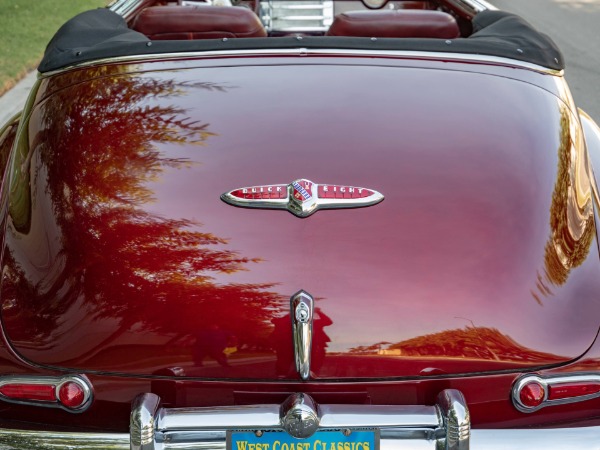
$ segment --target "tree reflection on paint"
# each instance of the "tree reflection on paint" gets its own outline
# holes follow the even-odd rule
[[[532,296],[541,306],[543,298],[553,295],[552,287],[564,285],[572,270],[581,265],[588,255],[595,236],[595,229],[589,173],[589,164],[586,156],[582,132],[573,121],[570,111],[563,107],[561,111],[560,134],[560,143],[558,151],[558,162],[557,174],[550,211],[550,222],[551,234],[545,247],[544,264],[543,273],[538,273],[535,290],[532,290]]]
[[[468,326],[461,329],[453,329],[421,336],[394,343],[382,342],[369,346],[352,348],[350,352],[354,354],[412,357],[443,358],[462,358],[476,360],[523,362],[540,362],[545,364],[562,361],[565,359],[556,355],[532,350],[518,343],[495,328]]]
[[[234,273],[261,259],[245,257],[227,248],[228,241],[212,233],[200,230],[201,224],[185,219],[164,218],[150,212],[144,207],[155,199],[150,183],[158,180],[166,169],[185,169],[195,163],[186,159],[173,158],[163,153],[164,144],[202,146],[217,135],[209,130],[209,124],[190,121],[184,109],[164,104],[165,100],[191,89],[206,89],[226,93],[228,87],[204,83],[183,84],[173,81],[118,73],[120,69],[111,66],[95,70],[95,79],[65,89],[50,97],[42,106],[39,132],[20,142],[19,155],[13,167],[9,234],[4,269],[3,314],[12,341],[31,359],[44,362],[44,358],[67,358],[59,364],[76,366],[84,361],[90,368],[115,367],[130,361],[115,361],[120,357],[111,346],[119,345],[119,335],[135,333],[138,344],[170,339],[173,346],[183,348],[185,361],[198,351],[198,340],[203,330],[216,329],[250,346],[258,346],[269,336],[272,316],[279,310],[282,299],[270,290],[274,284],[216,284],[213,275]],[[86,336],[78,342],[71,337],[74,331],[81,335],[82,327],[92,327],[96,333],[93,340]],[[46,251],[52,260],[45,268],[34,262],[40,251]],[[43,243],[45,250],[22,244],[26,241]],[[226,360],[205,351],[207,355],[226,367]],[[43,232],[35,220],[44,222]],[[153,367],[162,367],[159,360]]]

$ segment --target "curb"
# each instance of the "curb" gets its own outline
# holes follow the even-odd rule
[[[15,85],[15,86],[0,97],[0,128],[11,118],[20,111],[21,111],[32,88],[37,78],[37,71],[33,71]]]

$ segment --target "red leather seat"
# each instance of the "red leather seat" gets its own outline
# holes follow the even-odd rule
[[[267,34],[257,15],[249,9],[241,7],[220,7],[208,5],[196,6],[175,6],[157,6],[144,9],[134,21],[132,27],[135,30],[144,34],[153,40],[185,40],[254,37],[266,37]]]
[[[401,9],[435,9],[432,3],[428,1],[403,1],[396,4],[396,8]]]
[[[335,36],[375,37],[386,38],[430,38],[453,39],[460,36],[460,31],[456,19],[451,15],[440,11],[409,9],[396,10],[351,11],[336,16],[326,35]]]

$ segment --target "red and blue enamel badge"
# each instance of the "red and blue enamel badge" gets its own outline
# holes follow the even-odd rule
[[[330,209],[353,208],[371,206],[380,202],[385,198],[382,194],[374,190],[360,187],[330,184],[318,184],[306,179],[294,180],[291,184],[281,184],[246,187],[236,189],[221,195],[221,199],[226,203],[236,206],[250,208],[275,209],[286,209],[298,217],[304,218],[309,216],[320,209]]]

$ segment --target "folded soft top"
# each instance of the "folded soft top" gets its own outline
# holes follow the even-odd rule
[[[380,38],[376,40],[362,37],[335,37],[329,36],[303,37],[300,44],[297,37],[242,38],[225,40],[215,39],[180,41],[152,41],[144,35],[128,28],[124,18],[108,9],[98,9],[82,13],[65,23],[49,43],[38,69],[43,73],[98,59],[128,56],[167,53],[235,50],[309,48],[381,50],[417,51],[473,54],[503,57],[523,61],[556,70],[564,70],[564,59],[554,42],[546,35],[538,32],[527,22],[518,16],[501,11],[483,11],[473,18],[473,34],[469,37],[450,40],[414,38]]]

